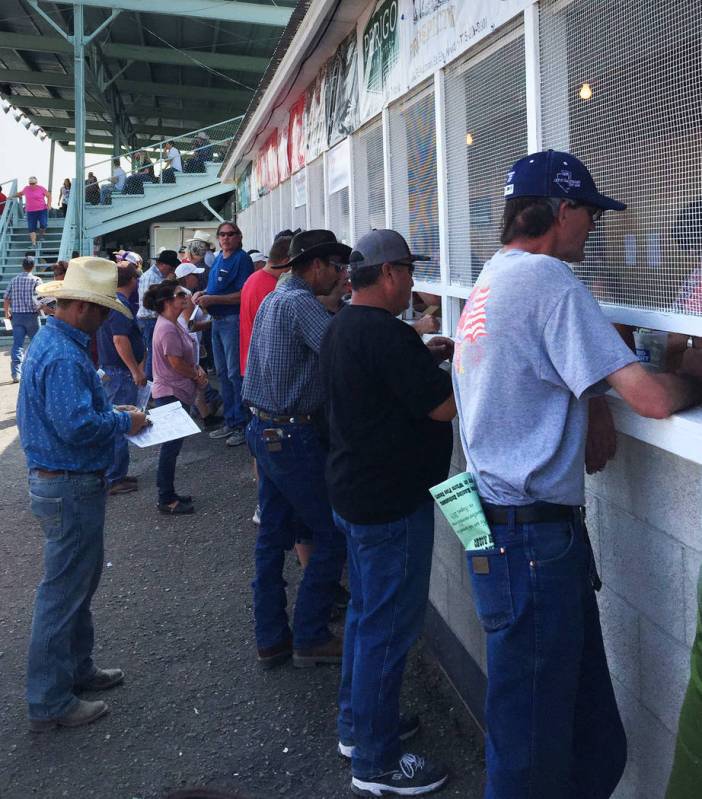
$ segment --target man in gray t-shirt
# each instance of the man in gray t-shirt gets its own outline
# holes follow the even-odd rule
[[[453,366],[455,394],[468,470],[474,473],[494,540],[494,548],[466,553],[476,609],[487,634],[488,690],[486,712],[487,799],[588,797],[606,799],[615,789],[626,763],[626,740],[610,681],[593,587],[600,587],[583,521],[586,438],[592,470],[602,468],[614,452],[615,434],[603,393],[611,386],[640,414],[659,419],[698,400],[698,386],[686,377],[647,373],[605,317],[587,288],[574,276],[567,262],[581,261],[587,237],[604,210],[624,210],[624,205],[599,193],[586,166],[571,154],[549,151],[530,155],[517,162],[508,175],[501,250],[486,263],[459,320]]]

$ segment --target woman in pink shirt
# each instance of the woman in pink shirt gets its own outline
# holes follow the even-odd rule
[[[33,247],[37,246],[37,227],[39,234],[39,239],[43,239],[48,223],[48,210],[51,200],[50,194],[45,187],[38,185],[37,177],[31,176],[28,180],[28,184],[13,197],[24,197],[27,223]]]
[[[192,340],[189,334],[178,322],[178,318],[185,308],[187,295],[184,289],[175,282],[168,280],[158,284],[152,285],[144,295],[143,304],[147,310],[155,311],[158,315],[153,334],[152,349],[152,361],[153,377],[152,396],[157,406],[179,401],[188,412],[195,399],[198,386],[204,386],[207,381],[206,373],[198,366]],[[157,475],[158,499],[158,510],[169,515],[192,514],[194,510],[191,497],[177,495],[174,484],[176,462],[184,440],[180,438],[161,445]]]

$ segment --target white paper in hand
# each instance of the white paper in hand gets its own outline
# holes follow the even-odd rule
[[[153,382],[148,380],[145,385],[138,388],[137,392],[136,407],[142,411],[146,411],[146,408],[151,397]]]
[[[185,410],[180,402],[176,401],[153,409],[148,414],[152,426],[143,428],[137,435],[132,436],[128,435],[127,439],[140,448],[152,446],[201,432],[197,425]]]

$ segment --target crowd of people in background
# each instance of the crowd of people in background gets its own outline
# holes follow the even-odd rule
[[[612,418],[602,396],[610,385],[638,414],[659,418],[700,401],[702,365],[694,350],[686,351],[678,374],[648,373],[567,264],[583,258],[585,243],[601,213],[625,208],[597,190],[586,165],[567,153],[548,151],[520,159],[508,174],[500,250],[485,265],[460,317],[455,340],[437,335],[432,313],[411,325],[400,318],[412,302],[414,264],[423,260],[396,230],[370,230],[351,248],[327,230],[281,231],[264,254],[245,248],[238,223],[224,220],[216,229],[217,251],[212,254],[209,234],[197,230],[182,252],[162,250],[147,270],[135,251],[117,250],[113,262],[84,256],[56,266],[56,281],[38,285],[30,258],[5,295],[6,309],[19,324],[12,373],[21,379],[17,421],[29,466],[32,509],[46,530],[46,577],[37,593],[28,678],[29,725],[36,731],[90,723],[107,713],[107,704],[78,699],[81,689],[102,690],[124,681],[121,669],[99,669],[92,660],[93,627],[88,607],[100,576],[105,496],[135,492],[126,439],[149,423],[136,395],[149,383],[154,407],[176,402],[211,427],[210,437],[234,448],[247,442],[258,487],[253,599],[256,657],[262,669],[341,664],[337,751],[351,762],[351,789],[357,796],[418,795],[442,788],[448,771],[405,744],[420,729],[420,718],[401,713],[400,693],[407,655],[420,633],[428,600],[434,536],[434,507],[428,490],[448,477],[453,445],[452,421],[457,415],[469,471],[474,475],[492,540],[465,552],[475,605],[487,637],[487,799],[608,798],[614,791],[626,764],[626,740],[609,674],[595,597],[600,584],[584,518],[584,472],[601,470],[614,453]],[[177,460],[184,438],[160,445],[156,510],[174,516],[194,514],[196,497],[176,491]],[[294,548],[303,569],[291,621],[283,571],[286,553]],[[95,540],[85,550],[57,547],[52,531],[57,523],[79,540],[89,527]],[[680,745],[673,783],[686,784],[698,765]],[[53,302],[49,320],[22,361],[20,348],[35,331],[41,302]],[[348,604],[343,639],[329,627],[336,610]],[[73,611],[56,601],[56,590],[72,599]],[[90,506],[82,515],[73,510],[76,495]],[[699,693],[691,684],[687,722]],[[346,568],[351,602],[340,584]],[[57,500],[66,508],[56,523]]]

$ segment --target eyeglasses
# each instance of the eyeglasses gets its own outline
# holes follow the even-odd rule
[[[240,231],[222,231],[217,234],[220,237],[229,237],[240,236],[242,235]]]
[[[411,263],[400,261],[392,262],[392,266],[399,267],[403,267],[407,268],[410,276],[412,276],[414,272],[415,267],[413,263]]]
[[[347,264],[332,260],[329,260],[329,264],[335,269],[337,273],[341,273],[348,268],[348,264]]]
[[[604,209],[584,203],[572,200],[566,202],[568,206],[575,209],[580,208],[584,208],[590,216],[592,223],[596,223],[601,219],[604,212]]]

